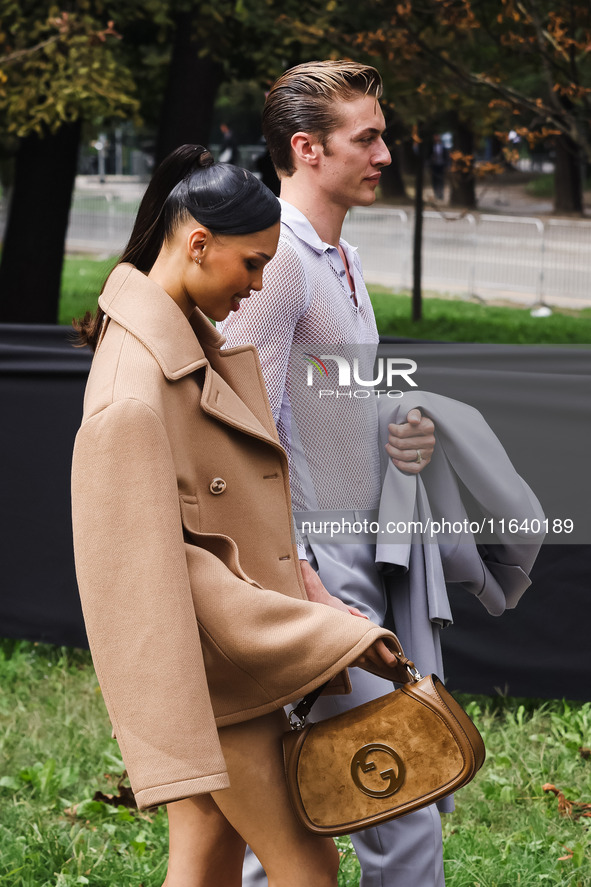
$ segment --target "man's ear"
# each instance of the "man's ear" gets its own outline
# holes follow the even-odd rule
[[[307,166],[313,166],[317,165],[319,159],[324,152],[323,146],[320,143],[317,138],[310,134],[305,132],[296,132],[291,138],[291,147],[295,155],[296,161],[300,164],[304,164]]]

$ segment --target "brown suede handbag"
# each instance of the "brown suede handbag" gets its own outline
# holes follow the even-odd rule
[[[283,735],[283,752],[289,795],[296,816],[308,830],[320,835],[335,836],[352,833],[411,812],[433,803],[469,782],[485,761],[485,748],[481,735],[468,716],[435,675],[422,678],[412,663],[402,657],[408,673],[408,682],[393,692],[321,722],[305,725],[305,719],[324,686],[306,696],[290,714],[291,730]]]

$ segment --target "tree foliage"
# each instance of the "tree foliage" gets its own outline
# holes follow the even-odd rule
[[[350,0],[324,0],[318,7],[314,24],[303,17],[293,25],[295,35],[313,37],[345,56],[375,62],[385,79],[385,98],[401,129],[428,137],[429,129],[445,125],[464,135],[469,130],[477,137],[491,133],[501,148],[503,165],[517,159],[508,136],[512,130],[532,147],[555,144],[559,165],[580,166],[583,160],[591,161],[591,4],[582,0],[366,0],[362,7]],[[452,170],[459,179],[503,168],[499,165],[474,164],[474,153],[457,149],[452,156]]]
[[[0,32],[0,118],[5,132],[18,138],[55,132],[61,125],[81,119],[135,115],[138,107],[132,75],[117,53],[119,36],[101,3],[79,2],[71,12],[47,2],[14,2],[10,0],[0,0],[2,28]]]
[[[0,0],[2,27],[0,31],[0,117],[3,151],[15,153],[12,192],[0,266],[0,322],[56,322],[65,239],[83,121],[135,114],[138,107],[133,80],[118,51],[120,42],[107,6],[102,0],[81,0],[58,7],[49,0]],[[30,220],[32,206],[35,211],[36,222],[43,235],[36,243],[34,264],[30,260]]]
[[[430,130],[444,125],[453,128],[458,137],[451,170],[459,182],[470,182],[476,173],[472,136],[495,133],[508,161],[512,157],[506,134],[513,129],[531,145],[554,139],[559,166],[570,165],[573,175],[561,179],[563,190],[581,191],[576,171],[584,157],[591,161],[591,7],[586,0],[368,0],[363,4],[347,0],[155,0],[0,0],[0,142],[21,149],[27,140],[44,157],[36,139],[46,140],[81,121],[98,126],[114,117],[132,118],[167,133],[170,140],[207,141],[215,93],[222,81],[257,81],[263,91],[285,68],[311,58],[347,57],[375,63],[384,77],[387,120],[396,138],[428,139]],[[174,128],[170,118],[198,121],[199,126]],[[179,33],[182,38],[183,65],[178,64]],[[494,168],[480,163],[480,172]],[[11,243],[23,240],[19,232]]]
[[[397,68],[408,65],[423,76],[418,92],[427,92],[438,100],[457,102],[459,89],[466,89],[512,116],[522,118],[525,136],[546,126],[547,134],[564,133],[591,158],[588,121],[591,115],[591,6],[569,0],[422,0],[415,2],[404,0],[393,5],[385,0],[369,0],[369,8],[379,19],[379,25],[359,36],[358,43]]]
[[[496,135],[509,151],[508,134],[512,129],[532,147],[551,139],[567,151],[574,166],[583,158],[591,162],[591,5],[571,0],[401,0],[394,4],[381,0],[368,0],[368,15],[371,25],[355,39],[359,48],[380,58],[385,68],[399,81],[410,72],[415,82],[418,114],[427,109],[449,110],[493,125]],[[458,153],[456,163],[464,166],[474,159]]]

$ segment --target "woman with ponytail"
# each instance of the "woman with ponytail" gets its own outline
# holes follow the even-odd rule
[[[339,860],[333,842],[304,831],[291,812],[283,776],[279,737],[286,727],[283,706],[330,680],[333,692],[347,690],[346,665],[360,665],[391,679],[398,660],[388,647],[392,634],[365,619],[306,599],[293,535],[287,459],[279,444],[254,346],[221,349],[224,340],[210,321],[223,319],[262,284],[263,268],[275,253],[279,234],[279,201],[255,176],[237,167],[215,162],[202,146],[182,146],[161,164],[146,191],[128,247],[102,289],[96,314],[77,323],[80,339],[95,351],[85,396],[83,420],[75,444],[72,478],[74,543],[77,575],[90,647],[105,702],[140,809],[167,804],[170,824],[170,853],[166,887],[238,887],[246,842],[260,858],[272,887],[335,887]]]

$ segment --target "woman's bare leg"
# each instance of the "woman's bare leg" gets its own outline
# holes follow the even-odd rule
[[[226,818],[250,846],[260,860],[267,875],[268,887],[336,887],[339,861],[338,853],[332,839],[319,837],[305,830],[294,816],[288,796],[284,773],[280,737],[287,727],[286,715],[281,711],[237,725],[220,729],[219,735],[230,778],[231,788],[213,793],[212,798]]]
[[[172,803],[167,806],[169,823],[169,861],[167,875],[163,887],[239,887],[242,883],[242,867],[246,843],[228,822],[212,799],[210,795],[200,795]]]
[[[333,840],[308,833],[295,818],[288,797],[283,768],[280,737],[287,725],[285,714],[281,711],[248,722],[219,729],[219,735],[231,783],[229,789],[168,804],[170,857],[167,876],[163,887],[241,887],[244,851],[247,842],[259,858],[267,875],[269,887],[336,887],[339,858]]]

